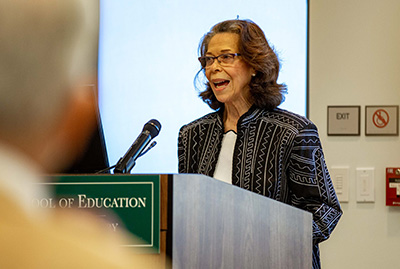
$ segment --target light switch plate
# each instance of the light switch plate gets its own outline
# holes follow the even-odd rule
[[[357,192],[356,196],[357,198],[357,202],[374,202],[375,200],[375,191],[374,168],[357,168],[356,171],[356,186]]]
[[[349,167],[346,167],[332,166],[330,170],[331,179],[333,183],[337,197],[340,202],[349,202]]]

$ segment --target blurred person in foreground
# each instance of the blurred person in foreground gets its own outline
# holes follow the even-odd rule
[[[80,86],[95,79],[98,23],[97,19],[98,2],[90,0],[0,0],[0,7],[0,215],[0,268],[147,268],[119,245],[128,243],[126,236],[114,233],[94,217],[62,212],[48,212],[30,207],[31,199],[40,196],[33,184],[44,181],[41,175],[58,171],[67,165],[79,154],[95,124],[96,99],[95,94]],[[39,191],[46,192],[46,188]]]
[[[179,172],[204,174],[310,212],[313,214],[313,268],[320,268],[319,250],[318,244],[328,238],[338,222],[342,212],[326,166],[316,126],[307,118],[279,108],[286,90],[286,86],[277,82],[280,68],[280,64],[276,55],[259,26],[249,20],[228,20],[216,24],[202,39],[199,49],[201,68],[198,75],[204,74],[206,78],[205,88],[199,95],[215,111],[180,128],[178,143]]]

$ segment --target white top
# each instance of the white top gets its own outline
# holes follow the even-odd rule
[[[213,177],[222,181],[232,184],[232,168],[233,154],[237,136],[234,131],[231,130],[223,135],[221,150],[218,159],[215,171]]]

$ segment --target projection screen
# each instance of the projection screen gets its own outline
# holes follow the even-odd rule
[[[201,67],[197,59],[199,42],[202,37],[215,24],[226,19],[250,19],[262,28],[268,40],[277,53],[281,63],[279,82],[284,83],[289,87],[285,102],[280,107],[302,115],[306,115],[307,85],[307,38],[308,10],[307,1],[295,0],[245,0],[214,1],[206,0],[201,1],[175,0],[170,1],[154,0],[140,1],[124,0],[100,0],[99,74],[99,92],[100,112],[108,155],[110,165],[115,164],[125,153],[142,130],[145,123],[152,119],[157,119],[162,125],[160,134],[156,137],[157,145],[144,155],[138,159],[131,173],[177,173],[177,139],[180,126],[213,111],[198,98],[198,93],[194,86],[194,77]]]

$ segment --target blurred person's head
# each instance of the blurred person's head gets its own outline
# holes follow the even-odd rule
[[[97,4],[95,0],[0,0],[0,143],[11,145],[28,155],[47,171],[58,169],[72,160],[83,145],[95,122],[94,112],[96,103],[94,93],[87,90],[83,85],[95,79],[95,71],[97,59]]]

